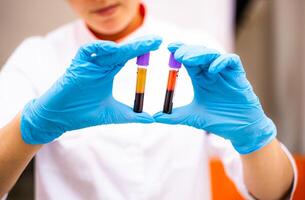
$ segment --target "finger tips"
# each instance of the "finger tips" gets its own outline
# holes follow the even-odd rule
[[[159,112],[154,115],[153,116],[156,122],[168,124],[180,124],[184,119],[188,112],[187,109],[186,111],[187,106],[182,106],[184,107],[175,108],[173,109],[171,114],[163,113],[164,112]]]
[[[170,43],[168,46],[168,50],[172,53],[173,53],[182,46],[185,45],[181,42],[172,42],[174,43]]]
[[[151,35],[153,36],[148,36],[144,38],[143,37],[143,42],[141,42],[141,45],[146,46],[150,51],[157,50],[161,44],[162,42],[162,38],[159,36]]]
[[[168,118],[165,117],[161,115],[162,116],[159,116],[153,119],[155,119],[155,122],[169,124],[171,124]]]
[[[218,73],[225,69],[226,68],[230,67],[232,69],[237,70],[244,71],[240,60],[239,56],[235,54],[225,54],[220,56],[211,63],[209,70],[210,73]]]
[[[155,121],[155,119],[150,115],[147,113],[143,112],[141,113],[137,113],[136,115],[138,118],[139,119],[143,122],[150,123],[156,122]]]
[[[128,60],[133,58],[147,53],[158,49],[162,42],[162,38],[161,37],[152,35],[153,36],[147,36],[139,38],[136,39],[120,45],[120,55],[124,57],[123,58],[124,60]]]
[[[111,53],[115,53],[119,48],[117,44],[111,41],[102,41],[99,43],[97,43],[97,48],[99,48],[99,51],[103,53],[104,54]]]
[[[184,46],[179,47],[176,51],[175,50],[174,56],[177,61],[184,64],[183,61],[185,55],[187,51],[187,48]]]
[[[145,40],[152,43],[161,44],[162,42],[162,37],[161,37],[157,35],[147,35],[149,36],[145,36],[139,39],[142,39],[144,42]]]
[[[230,58],[231,56],[232,63],[233,63],[239,66],[242,66],[242,63],[240,57],[236,54],[229,54]]]
[[[179,57],[184,65],[201,65],[208,64],[211,62],[221,54],[218,51],[201,46],[186,46],[183,48],[181,48],[176,51],[177,57]]]
[[[126,118],[124,119],[128,122],[135,123],[151,123],[155,122],[155,120],[152,116],[147,113],[143,112],[142,113],[138,113],[134,112],[132,108],[128,106],[123,104],[124,108],[122,109],[121,109],[125,114]]]
[[[161,112],[157,112],[159,113],[155,113],[153,116],[153,118],[157,118],[163,115],[165,113]]]
[[[153,117],[155,121],[156,122],[161,123],[165,123],[169,124],[171,123],[170,120],[171,122],[170,118],[171,116],[172,115],[161,112],[159,112],[155,114],[154,113]]]
[[[154,35],[151,35],[147,36],[141,37],[127,43],[122,45],[123,46],[128,45],[126,46],[130,47],[135,50],[139,50],[143,49],[145,51],[154,50],[158,49],[162,42],[162,38],[159,36]]]
[[[118,49],[118,45],[115,43],[111,41],[105,41],[99,40],[85,45],[85,49],[88,55],[90,55],[92,57],[100,56],[116,52]]]
[[[155,119],[151,117],[146,117],[140,116],[136,118],[135,122],[146,123],[154,123],[155,121]]]
[[[210,66],[208,71],[213,74],[219,73],[221,71],[225,68],[226,64],[226,57],[223,55],[220,56],[212,62]]]

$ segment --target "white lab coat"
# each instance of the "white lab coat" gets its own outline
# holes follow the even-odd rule
[[[35,177],[35,197],[39,200],[56,200],[60,199],[71,200],[97,200],[183,200],[190,199],[195,200],[210,199],[209,158],[213,155],[219,156],[223,162],[227,173],[236,185],[245,198],[251,199],[243,181],[243,171],[240,158],[229,142],[218,137],[193,128],[179,125],[175,126],[154,123],[149,125],[139,124],[108,125],[89,128],[65,133],[62,137],[51,143],[44,146],[36,156]],[[44,37],[33,37],[24,41],[9,59],[0,75],[0,125],[7,123],[24,105],[27,101],[40,95],[62,74],[69,65],[77,50],[82,44],[95,40],[82,21],[76,21],[57,29]],[[144,107],[144,111],[152,114],[162,109],[168,71],[167,67],[169,54],[166,48],[168,42],[179,40],[184,42],[204,45],[214,48],[220,48],[213,39],[202,33],[191,31],[180,30],[170,25],[157,22],[147,15],[144,24],[124,41],[143,35],[154,33],[163,36],[164,42],[159,51],[152,53],[148,73]],[[136,75],[136,68],[135,61],[131,60],[118,74],[115,79],[113,93],[117,99],[128,105],[133,106]],[[179,73],[174,105],[178,106],[186,104],[192,100],[193,92],[190,80],[183,67]]]

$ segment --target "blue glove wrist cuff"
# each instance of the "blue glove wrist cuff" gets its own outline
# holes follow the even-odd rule
[[[57,128],[51,128],[54,127],[54,123],[50,121],[47,120],[41,116],[34,112],[34,109],[32,109],[33,105],[35,104],[36,100],[31,100],[31,101],[27,103],[22,112],[20,124],[21,130],[22,139],[26,142],[25,143],[34,145],[37,144],[43,144],[48,143],[52,141],[56,138],[60,136],[64,131],[59,131],[59,129]],[[47,129],[42,127],[48,127]]]
[[[244,137],[242,141],[237,141],[231,140],[232,144],[237,151],[241,154],[248,154],[258,150],[270,143],[276,136],[277,134],[276,126],[274,124],[272,120],[265,116],[263,118],[254,124],[253,124],[244,131],[245,136]]]

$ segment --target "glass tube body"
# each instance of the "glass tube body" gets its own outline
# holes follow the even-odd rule
[[[145,89],[146,77],[147,67],[145,66],[140,66],[139,64],[137,71],[137,75],[136,88],[134,104],[134,109],[133,107],[134,112],[141,113],[143,109],[144,97]]]
[[[169,72],[167,85],[165,97],[163,109],[163,113],[171,114],[172,112],[173,102],[174,94],[176,83],[176,82],[178,75],[179,69],[174,68],[170,68]]]

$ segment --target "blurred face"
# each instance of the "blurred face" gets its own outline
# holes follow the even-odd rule
[[[140,4],[140,0],[69,0],[69,2],[72,7],[76,12],[79,15],[83,18],[90,29],[99,34],[106,35],[111,35],[116,34],[122,31],[135,19],[138,14]]]

